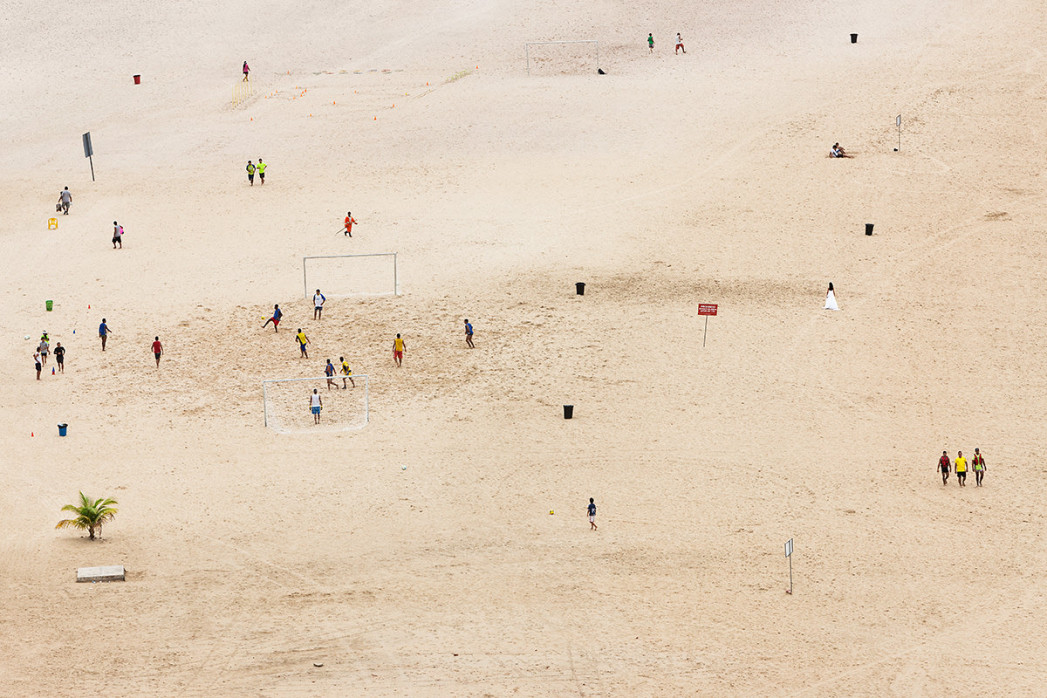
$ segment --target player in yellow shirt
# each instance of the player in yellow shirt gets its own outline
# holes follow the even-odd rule
[[[954,462],[954,467],[959,486],[965,487],[965,480],[967,472],[967,461],[963,456],[962,451],[958,451],[958,454]]]
[[[347,389],[346,383],[347,379],[353,386],[355,389],[355,383],[352,378],[352,372],[347,362],[344,357],[340,357],[341,367],[341,372],[343,375],[343,389]]]
[[[306,346],[309,342],[309,340],[302,330],[303,329],[299,328],[296,335],[296,339],[300,347],[301,357],[308,358],[308,355]]]
[[[405,350],[405,343],[398,332],[394,341],[393,353],[394,357],[394,361],[398,367],[402,367],[403,354]]]

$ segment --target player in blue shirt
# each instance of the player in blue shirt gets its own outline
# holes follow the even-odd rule
[[[334,382],[334,378],[336,371],[330,359],[327,359],[324,372],[327,377],[327,387],[329,391],[333,387],[338,390],[338,386]]]
[[[591,530],[597,530],[597,526],[595,523],[596,510],[596,506],[593,498],[590,498],[587,510],[588,512],[588,518],[591,525]]]
[[[106,343],[108,335],[112,334],[112,332],[109,328],[106,322],[106,318],[103,318],[98,330],[101,339],[102,349],[103,353],[105,351]]]
[[[468,319],[464,319],[465,327],[466,343],[469,348],[475,348],[473,341],[473,328]]]
[[[280,321],[282,317],[282,312],[279,308],[278,304],[276,304],[272,315],[266,322],[263,326],[263,328],[267,326],[271,323],[274,325],[274,331],[278,333],[278,326]]]

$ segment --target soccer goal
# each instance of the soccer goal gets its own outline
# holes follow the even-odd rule
[[[599,40],[578,40],[576,41],[545,41],[525,43],[525,52],[527,64],[527,74],[531,75],[533,70],[535,74],[568,74],[594,72],[599,68]]]
[[[365,375],[351,375],[355,387],[346,380],[348,388],[342,389],[343,377],[338,375],[332,379],[339,389],[329,389],[326,376],[315,378],[276,379],[263,381],[264,425],[279,433],[331,432],[361,429],[369,423],[369,377]],[[322,399],[321,423],[316,425],[310,408],[313,389],[317,390]]]
[[[319,256],[303,256],[303,281],[304,295],[309,300],[317,288],[321,289],[324,295],[336,297],[377,295],[398,295],[398,263],[397,252],[364,254]]]

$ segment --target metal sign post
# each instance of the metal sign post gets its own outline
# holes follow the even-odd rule
[[[95,177],[93,167],[93,148],[92,146],[90,132],[85,132],[82,137],[85,157],[89,159],[91,168],[92,181],[95,181]]]
[[[901,151],[900,150],[901,144],[901,124],[902,118],[900,114],[896,117],[896,123],[898,131],[898,146],[897,150]]]
[[[793,592],[793,580],[791,558],[793,550],[793,539],[789,539],[785,544],[785,554],[789,562],[789,574],[790,584],[789,589],[785,592],[791,595]]]
[[[698,315],[705,316],[705,329],[703,337],[703,349],[706,345],[706,342],[709,316],[717,316],[718,304],[698,304]]]

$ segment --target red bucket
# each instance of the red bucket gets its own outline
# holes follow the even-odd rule
[[[138,85],[141,84],[141,74],[137,74],[133,76],[134,84]]]

